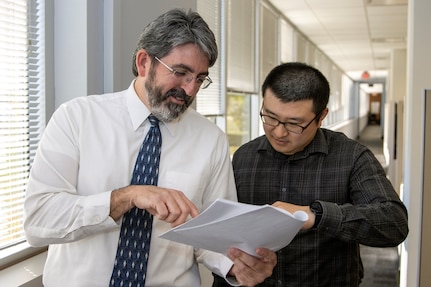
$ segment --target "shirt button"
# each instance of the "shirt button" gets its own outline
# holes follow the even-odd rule
[[[95,223],[99,223],[101,221],[101,217],[99,216],[95,216],[94,219]]]
[[[282,187],[282,192],[286,192],[287,190],[288,189],[284,187],[283,189]]]

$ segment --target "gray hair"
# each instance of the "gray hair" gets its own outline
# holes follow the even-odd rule
[[[136,55],[138,51],[142,49],[146,50],[149,55],[161,58],[170,53],[173,48],[190,43],[196,44],[209,59],[209,67],[213,66],[217,59],[218,51],[215,37],[208,25],[198,13],[190,11],[187,13],[180,9],[173,9],[161,15],[156,19],[145,27],[140,37],[135,51],[133,57],[132,69],[134,76],[138,75],[136,64]]]

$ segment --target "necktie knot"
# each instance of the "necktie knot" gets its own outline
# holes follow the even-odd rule
[[[149,122],[150,120],[151,126],[158,126],[159,122],[158,118],[152,114],[151,113],[148,117]]]

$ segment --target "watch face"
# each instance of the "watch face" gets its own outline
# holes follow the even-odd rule
[[[321,213],[322,211],[323,213],[323,209],[320,203],[318,202],[313,202],[310,206],[310,207],[312,210],[312,211]]]

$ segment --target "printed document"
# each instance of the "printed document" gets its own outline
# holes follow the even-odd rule
[[[288,245],[299,231],[303,225],[308,219],[308,215],[303,211],[298,211],[292,214],[285,210],[268,205],[254,205],[236,202],[223,199],[218,199],[196,217],[183,224],[172,229],[160,235],[160,237],[166,239],[193,246],[196,248],[201,248],[221,253],[226,255],[229,248],[235,247],[244,251],[252,255],[257,256],[255,250],[259,247],[264,247],[276,251]]]

